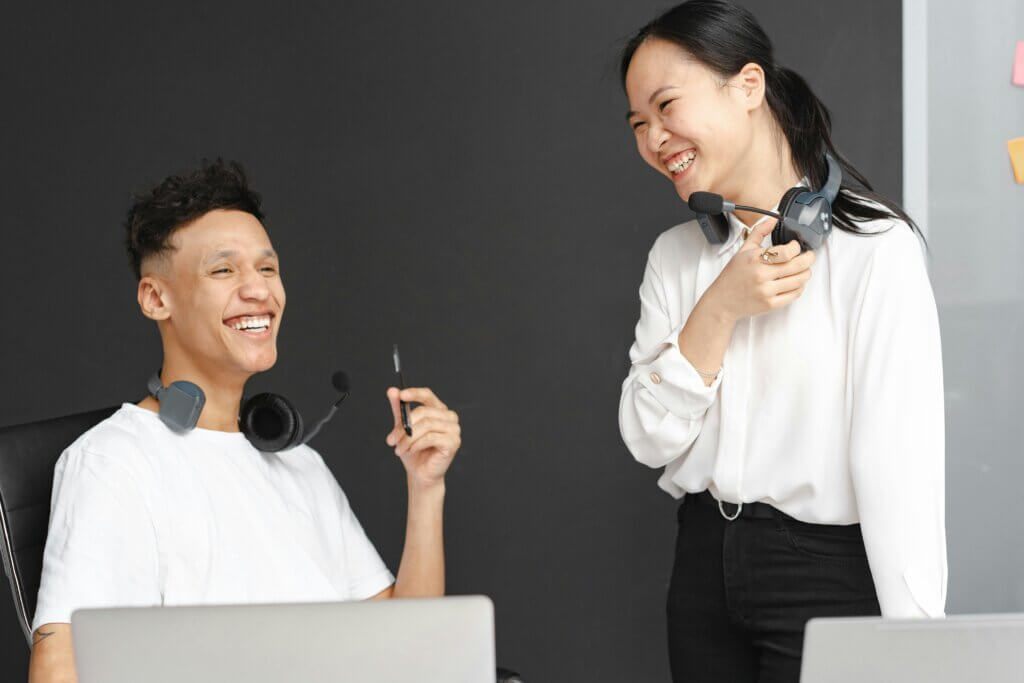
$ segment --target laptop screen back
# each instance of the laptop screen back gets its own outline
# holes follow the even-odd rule
[[[80,683],[181,683],[219,683],[235,680],[257,683],[292,681],[335,683],[347,680],[371,683],[420,680],[476,683],[495,680],[494,626],[493,605],[487,597],[469,596],[432,599],[303,604],[93,609],[75,611],[72,617],[72,634]]]
[[[860,683],[864,681],[927,681],[931,683],[961,683],[965,681],[985,681],[989,683],[1016,682],[1024,680],[1024,614],[959,616],[930,620],[885,620],[878,618],[843,618],[810,620],[806,632],[800,683]]]

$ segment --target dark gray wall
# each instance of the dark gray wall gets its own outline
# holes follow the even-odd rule
[[[658,233],[688,216],[669,185],[640,163],[622,115],[627,106],[614,74],[617,52],[626,37],[666,5],[662,2],[393,2],[312,3],[296,6],[121,3],[105,9],[8,7],[0,31],[3,242],[0,424],[13,424],[136,398],[160,357],[156,330],[139,316],[118,227],[132,193],[208,154],[241,159],[265,197],[270,233],[282,256],[289,303],[278,366],[253,384],[285,393],[312,415],[330,399],[329,373],[346,367],[356,388],[342,415],[315,443],[342,483],[368,532],[393,568],[401,550],[405,492],[400,467],[385,446],[390,344],[400,342],[409,382],[429,384],[462,415],[465,443],[450,475],[447,526],[450,591],[487,593],[496,603],[499,659],[524,671],[531,681],[666,679],[662,608],[674,537],[673,501],[655,487],[657,473],[635,463],[620,442],[615,411],[638,307],[636,293],[648,249]],[[900,196],[900,5],[893,2],[842,3],[777,0],[749,3],[778,46],[779,61],[802,72],[834,112],[837,143],[882,191]],[[27,655],[5,585],[0,600],[0,657],[4,680],[24,677]]]

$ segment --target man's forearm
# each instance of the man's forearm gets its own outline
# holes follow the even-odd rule
[[[394,588],[393,597],[418,597],[441,596],[445,590],[445,566],[443,536],[443,509],[445,493],[444,481],[425,488],[410,482],[406,532],[404,548]]]

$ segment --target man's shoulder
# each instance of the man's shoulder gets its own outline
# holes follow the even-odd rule
[[[92,468],[107,468],[122,469],[140,464],[147,449],[145,445],[150,444],[157,435],[147,428],[146,422],[138,412],[144,410],[130,404],[124,404],[117,411],[82,434],[66,448],[61,456],[58,467],[78,466],[87,465]]]
[[[340,480],[319,452],[309,446],[303,444],[287,451],[282,452],[280,460],[283,466],[287,468],[296,479],[307,482],[312,490],[338,498],[342,505],[348,506],[347,497],[342,488]]]
[[[332,474],[330,469],[319,452],[304,443],[291,449],[280,453],[280,462],[295,474],[319,480]]]

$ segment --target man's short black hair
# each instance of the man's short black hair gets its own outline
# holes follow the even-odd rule
[[[169,240],[174,231],[216,209],[235,209],[250,213],[262,222],[261,195],[248,187],[245,171],[237,161],[224,162],[220,157],[211,163],[204,159],[198,168],[183,174],[170,176],[149,192],[137,197],[129,210],[124,226],[126,231],[125,243],[136,278],[141,278],[141,265],[147,257],[164,254],[172,249]]]

